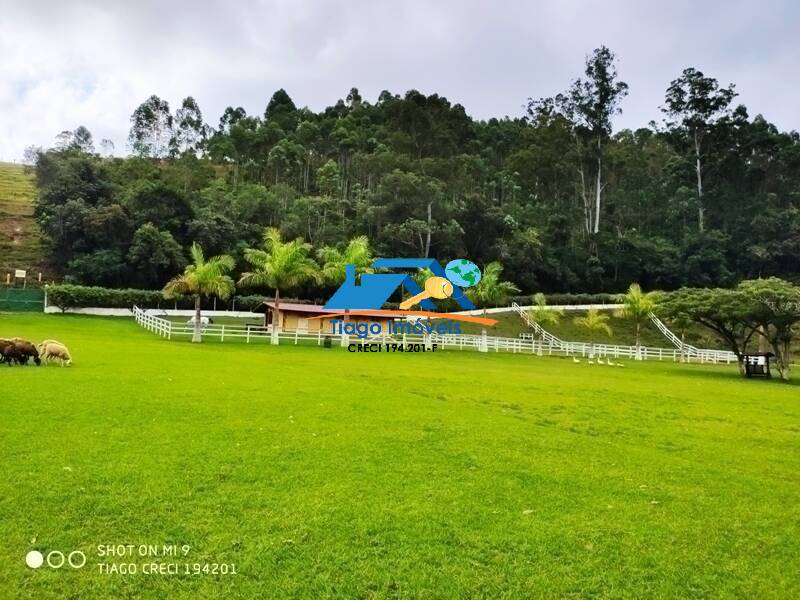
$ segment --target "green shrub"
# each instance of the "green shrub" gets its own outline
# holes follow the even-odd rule
[[[58,307],[62,311],[75,308],[119,308],[130,309],[134,304],[140,308],[183,309],[191,309],[195,306],[190,298],[176,299],[165,299],[161,290],[117,289],[69,284],[48,285],[47,292],[49,305]],[[227,301],[216,300],[217,310],[255,311],[265,300],[265,295],[243,295]],[[211,310],[215,305],[213,298],[203,298],[202,310]],[[296,303],[309,303],[304,300],[285,298],[281,302]]]
[[[53,305],[64,311],[71,308],[84,308],[88,307],[105,308],[130,308],[135,305],[145,308],[157,308],[164,300],[162,292],[155,290],[121,289],[112,289],[100,287],[75,285],[71,284],[49,285],[47,291],[48,304]]]

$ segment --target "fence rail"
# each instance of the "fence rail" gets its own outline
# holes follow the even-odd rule
[[[579,342],[566,342],[548,333],[539,327],[534,334],[521,334],[518,338],[465,334],[445,334],[380,336],[361,339],[355,336],[327,334],[321,330],[313,332],[301,329],[273,331],[271,326],[209,324],[201,329],[203,337],[220,340],[242,340],[246,343],[270,343],[275,337],[279,343],[324,345],[325,338],[332,338],[337,345],[346,345],[350,342],[382,342],[423,344],[429,347],[434,344],[443,349],[470,350],[484,352],[504,352],[562,356],[635,359],[637,355],[637,346],[628,346]],[[177,324],[134,306],[133,311],[136,322],[145,329],[167,339],[188,339],[194,335],[194,326],[184,324]],[[638,352],[641,359],[678,361],[682,358],[679,348],[639,347]],[[729,363],[735,360],[735,355],[721,351],[707,351],[694,357],[700,362]]]
[[[645,360],[650,359],[664,360],[666,358],[673,360],[689,360],[693,358],[699,362],[722,363],[728,364],[737,360],[736,355],[730,351],[711,349],[702,349],[685,344],[654,315],[650,315],[651,319],[658,328],[675,346],[674,348],[664,348],[640,346],[627,346],[607,344],[594,344],[583,342],[569,342],[560,339],[545,330],[521,307],[513,302],[512,307],[535,332],[519,334],[524,339],[539,337],[546,346],[567,355],[622,357]]]

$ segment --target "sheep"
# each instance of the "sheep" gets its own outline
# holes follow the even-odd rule
[[[38,344],[37,347],[40,355],[44,354],[44,349],[47,344],[57,344],[66,347],[66,345],[61,342],[57,340],[51,339],[46,339]]]
[[[11,340],[3,340],[2,351],[5,361],[10,367],[14,361],[21,365],[27,364],[29,358],[33,357],[35,365],[40,366],[41,361],[39,353],[35,346],[30,342],[21,338],[14,338]]]
[[[6,361],[5,353],[6,349],[14,346],[14,342],[12,340],[0,338],[0,363],[8,362],[7,363],[10,367],[13,362],[10,360]]]
[[[71,365],[72,361],[72,358],[67,347],[62,344],[55,342],[51,342],[47,343],[43,342],[43,346],[44,350],[42,356],[45,361],[58,360],[62,367]]]

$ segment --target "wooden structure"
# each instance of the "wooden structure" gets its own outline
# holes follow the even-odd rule
[[[331,320],[345,320],[345,315],[340,312],[334,312],[326,309],[320,305],[309,304],[287,303],[279,302],[279,321],[278,325],[281,331],[297,331],[309,333],[316,333],[321,330],[324,335],[333,334]],[[388,317],[378,316],[353,316],[348,318],[348,322],[355,324],[362,323],[368,324],[373,323],[380,323],[384,332],[388,332],[388,324],[392,319]],[[261,310],[265,310],[265,326],[275,325],[275,305],[273,301],[264,301]],[[323,317],[313,319],[311,317]]]
[[[761,377],[771,378],[770,365],[770,359],[776,355],[770,352],[765,353],[758,353],[744,354],[742,357],[745,370],[745,375],[749,378],[754,376]]]

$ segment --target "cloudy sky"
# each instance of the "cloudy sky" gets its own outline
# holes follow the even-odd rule
[[[527,97],[548,96],[562,90],[580,73],[585,55],[604,43],[618,54],[620,74],[631,88],[615,127],[637,127],[657,118],[665,87],[684,68],[692,65],[726,84],[733,81],[752,115],[761,113],[784,129],[800,129],[797,92],[800,69],[800,2],[738,2],[733,0],[710,2],[559,1],[339,0],[158,2],[113,0],[56,2],[0,0],[0,160],[18,159],[27,145],[50,146],[57,132],[85,124],[97,139],[112,138],[119,153],[125,153],[129,116],[138,103],[155,92],[174,106],[187,94],[196,97],[209,124],[216,125],[226,105],[242,105],[250,113],[261,114],[272,92],[283,86],[297,103],[317,110],[333,103],[355,85],[366,100],[374,101],[383,88],[399,94],[411,88],[447,96],[477,118],[520,115]]]

